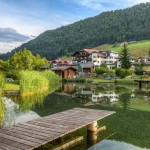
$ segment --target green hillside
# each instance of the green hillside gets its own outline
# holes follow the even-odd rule
[[[130,44],[128,46],[129,53],[134,57],[136,58],[142,56],[148,55],[148,53],[150,50],[150,40],[145,40],[143,41],[137,41],[136,43]],[[118,52],[120,52],[122,48],[123,47],[119,44],[116,44],[120,46],[115,46],[115,48],[113,44],[103,44],[105,45],[101,45],[97,47],[96,47],[92,49],[103,50],[107,50],[112,49]]]
[[[150,39],[150,3],[144,3],[128,8],[121,10],[110,11],[102,13],[100,15],[83,20],[54,30],[49,30],[43,33],[36,38],[22,45],[11,52],[6,54],[0,55],[0,59],[4,59],[5,60],[12,56],[16,52],[22,49],[26,48],[32,51],[33,55],[39,53],[43,57],[45,57],[50,60],[55,59],[61,56],[67,55],[68,53],[72,53],[76,51],[80,50],[84,48],[92,48],[107,43],[109,44],[120,43],[124,41],[137,41]]]

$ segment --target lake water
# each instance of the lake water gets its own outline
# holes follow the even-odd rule
[[[100,83],[96,85],[90,84],[80,84],[71,83],[67,84],[62,84],[59,89],[52,93],[45,93],[41,95],[36,94],[36,96],[28,97],[23,98],[18,95],[7,95],[3,96],[0,100],[0,127],[5,128],[11,126],[11,125],[27,121],[45,116],[62,111],[78,107],[93,108],[97,109],[114,110],[116,111],[116,114],[108,117],[98,122],[99,126],[107,125],[107,130],[101,133],[98,133],[97,138],[94,142],[89,142],[86,138],[86,133],[84,133],[84,140],[78,145],[71,148],[73,150],[82,150],[86,149],[91,150],[107,150],[105,149],[114,150],[146,150],[150,149],[150,92],[143,90],[139,91],[138,86],[128,85],[119,85],[104,83]]]

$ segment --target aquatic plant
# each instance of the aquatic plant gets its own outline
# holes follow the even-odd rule
[[[17,101],[15,102],[18,103],[20,107],[19,107],[22,112],[28,111],[28,110],[36,108],[34,107],[38,107],[42,108],[43,106],[43,102],[48,95],[49,94],[53,93],[54,91],[59,89],[60,87],[61,86],[56,84],[55,86],[50,86],[48,90],[43,92],[44,93],[36,93],[30,96],[21,96],[21,95],[19,96]]]
[[[33,95],[35,93],[42,93],[43,91],[47,91],[51,85],[52,86],[54,83],[58,83],[60,78],[51,71],[46,71],[42,72],[36,71],[21,71],[20,74],[20,91],[21,95]]]
[[[5,109],[3,101],[2,101],[0,97],[0,129],[3,125],[5,116]]]
[[[4,75],[0,73],[0,94],[3,92],[5,84],[5,79]]]

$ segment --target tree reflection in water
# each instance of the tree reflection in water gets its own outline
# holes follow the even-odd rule
[[[126,115],[128,114],[126,113],[129,106],[130,105],[131,93],[124,93],[120,95],[119,98],[119,102]]]

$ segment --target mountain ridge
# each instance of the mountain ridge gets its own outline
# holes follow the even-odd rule
[[[94,17],[91,17],[74,23],[69,25],[58,28],[54,30],[48,30],[41,34],[35,39],[28,42],[13,50],[12,52],[0,55],[0,59],[4,59],[5,60],[12,56],[16,52],[22,49],[26,48],[32,51],[33,55],[39,53],[43,58],[43,56],[50,60],[52,60],[67,54],[80,50],[84,48],[91,48],[96,47],[103,44],[112,44],[116,42],[120,42],[134,40],[141,40],[150,39],[150,3],[142,3],[129,8],[119,10],[115,10],[102,13]]]

